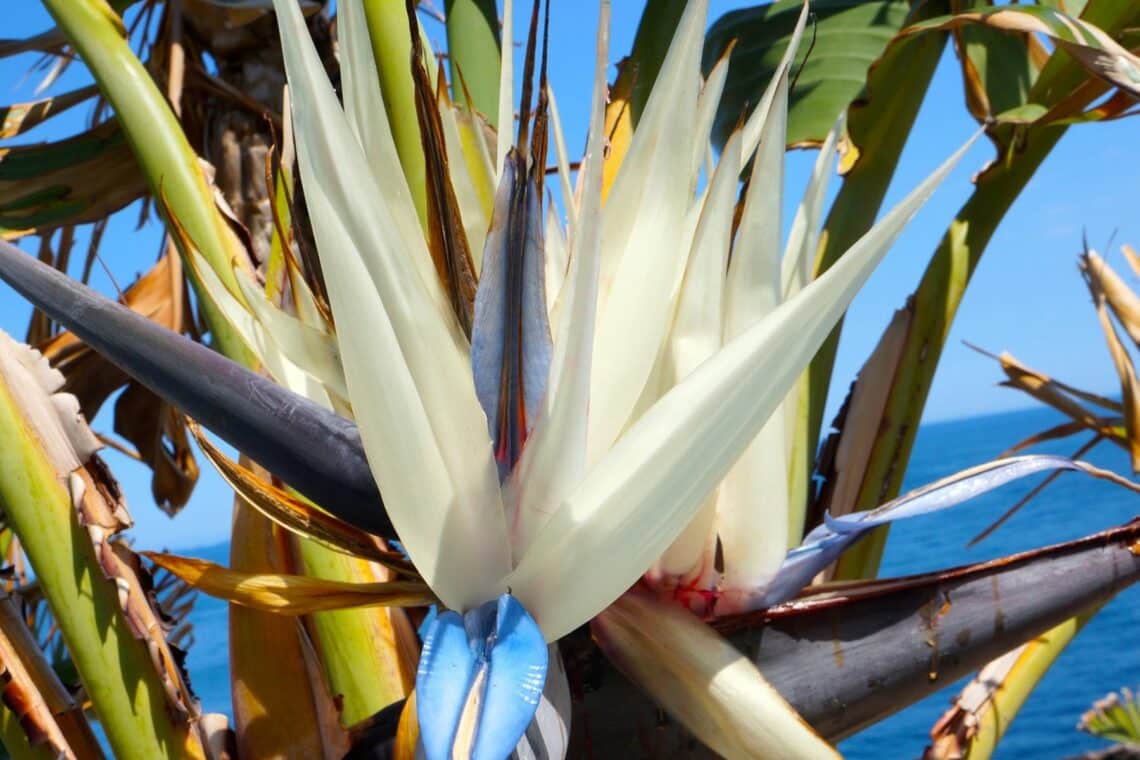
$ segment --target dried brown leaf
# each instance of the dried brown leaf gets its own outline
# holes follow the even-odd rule
[[[1140,347],[1140,297],[1124,281],[1106,261],[1094,252],[1090,251],[1081,258],[1081,268],[1086,277],[1092,281],[1095,288],[1125,331],[1136,345]]]
[[[477,281],[457,198],[450,177],[449,160],[436,95],[424,64],[417,20],[412,4],[408,3],[412,45],[412,71],[418,122],[424,151],[428,210],[428,243],[437,273],[463,330],[470,338],[472,325]],[[445,82],[441,71],[440,81]]]
[[[1108,297],[1104,289],[1105,275],[1104,269],[1098,265],[1091,252],[1087,252],[1080,260],[1081,271],[1084,275],[1096,308],[1112,359],[1120,378],[1123,403],[1123,415],[1128,436],[1128,442],[1133,472],[1140,472],[1140,386],[1132,360],[1120,339],[1105,307]]]

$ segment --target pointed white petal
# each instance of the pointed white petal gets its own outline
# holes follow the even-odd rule
[[[660,602],[633,592],[622,597],[599,616],[591,629],[608,658],[661,706],[718,755],[731,758],[840,758],[839,754],[820,737],[777,692],[745,655],[689,612],[674,604]]]
[[[688,2],[632,141],[607,200],[602,219],[602,249],[599,318],[592,385],[588,461],[593,462],[608,449],[627,424],[654,365],[668,329],[674,298],[690,248],[682,233],[693,196],[689,161],[696,128],[692,119],[678,116],[695,112],[699,81],[699,62],[708,0]]]
[[[698,100],[696,122],[696,137],[693,147],[693,156],[689,174],[694,178],[698,177],[702,162],[705,158],[709,149],[711,130],[725,85],[729,64],[730,47],[721,56],[705,81]]]
[[[669,371],[668,388],[678,383],[719,350],[722,344],[725,277],[732,237],[738,179],[741,169],[740,152],[741,134],[737,130],[729,139],[711,181],[695,236],[679,299],[667,350]],[[716,498],[710,497],[696,517],[658,562],[655,574],[675,577],[699,572],[697,565],[705,558],[711,566],[712,557],[706,553],[715,518]]]
[[[561,501],[584,475],[594,326],[598,286],[599,240],[597,225],[587,224],[579,227],[579,233],[572,242],[569,273],[563,288],[565,303],[561,308],[547,392],[532,434],[514,474],[507,484],[506,497],[509,524],[515,556],[521,556],[530,540]],[[602,177],[600,157],[604,148],[604,110],[607,90],[605,76],[609,38],[610,2],[603,0],[600,5],[594,92],[583,189],[582,210],[584,219],[596,219],[601,203]]]
[[[461,609],[494,597],[499,589],[496,578],[510,563],[497,477],[484,416],[474,391],[466,342],[445,301],[422,238],[416,246],[401,238],[384,184],[373,177],[328,81],[296,5],[288,0],[275,0],[287,68],[292,90],[294,124],[303,183],[338,331],[347,385],[371,467],[384,488],[385,506],[405,548],[429,584],[448,606]]]
[[[545,229],[545,290],[552,334],[557,335],[562,291],[566,276],[569,260],[568,242],[558,216],[557,209],[553,203],[548,202]]]
[[[243,270],[235,267],[234,274],[246,302],[263,329],[272,339],[288,359],[343,398],[347,398],[347,392],[337,344],[335,337],[308,326],[269,302],[262,290],[253,283],[251,277]]]
[[[843,111],[822,144],[806,190],[793,220],[781,266],[781,289],[785,299],[799,290],[810,281],[820,234],[820,228],[825,198],[836,157],[836,147],[839,136],[844,130],[846,111]]]
[[[593,616],[632,585],[692,519],[697,510],[778,405],[877,264],[912,217],[977,138],[977,134],[852,247],[828,272],[731,342],[667,394],[623,435],[612,450],[590,470],[581,485],[564,500],[536,537],[507,582],[550,639],[560,637]]]
[[[780,292],[780,247],[788,88],[788,73],[786,67],[779,72],[757,110],[759,114],[760,136],[737,240],[729,269],[726,289],[725,340],[730,340],[768,316],[782,300]],[[778,568],[786,552],[788,529],[788,495],[785,416],[779,409],[768,420],[720,485],[717,507],[717,533],[720,538],[724,569],[722,586],[729,589],[747,588],[768,578]]]
[[[745,156],[749,156],[756,150],[768,105],[767,101],[774,95],[774,85],[777,80],[774,78],[755,109],[746,122],[743,129],[744,133],[743,150]],[[797,53],[809,15],[809,0],[804,0],[800,15],[782,60],[776,70],[777,74],[781,72],[790,76],[791,67]]]

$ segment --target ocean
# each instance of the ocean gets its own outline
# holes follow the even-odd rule
[[[899,522],[892,529],[882,568],[882,576],[902,575],[975,562],[1075,538],[1126,522],[1140,512],[1140,497],[1121,488],[1074,473],[1064,474],[992,536],[968,550],[964,545],[1034,485],[1032,478],[941,514]],[[996,758],[1061,758],[1104,747],[1107,743],[1075,730],[1080,715],[1096,700],[1121,687],[1140,685],[1140,650],[1135,639],[1140,628],[1140,587],[1122,592],[1087,625],[1042,680],[1011,727],[996,753]],[[1023,438],[1063,421],[1050,410],[1028,410],[921,426],[904,487],[913,488],[990,459]],[[838,745],[841,751],[850,760],[919,757],[927,743],[929,730],[964,683],[955,683]],[[207,711],[230,713],[226,605],[201,596],[191,614],[196,640],[187,657],[193,686]],[[1104,442],[1085,459],[1124,474],[1129,469],[1126,453]],[[1084,437],[1037,447],[1034,451],[1070,455],[1085,441]],[[183,553],[226,564],[228,548],[223,544]]]

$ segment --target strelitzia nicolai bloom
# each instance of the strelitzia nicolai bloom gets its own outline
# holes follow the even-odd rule
[[[302,181],[336,325],[346,391],[376,480],[404,550],[447,609],[428,632],[416,691],[423,741],[429,757],[506,755],[534,715],[546,670],[546,642],[552,642],[591,619],[655,566],[658,579],[706,575],[712,536],[733,542],[726,556],[725,587],[749,589],[783,557],[786,529],[759,551],[775,512],[742,498],[716,504],[711,495],[747,450],[742,467],[759,465],[761,482],[785,481],[786,471],[764,465],[773,440],[784,446],[782,427],[768,420],[903,226],[945,177],[965,149],[945,163],[818,280],[787,285],[780,274],[779,207],[765,192],[782,185],[783,126],[792,48],[752,118],[730,139],[704,188],[699,181],[726,62],[702,86],[699,63],[708,2],[689,2],[605,207],[601,195],[608,3],[603,1],[590,134],[566,240],[556,229],[543,238],[541,202],[527,186],[535,170],[500,135],[497,165],[499,192],[484,254],[474,262],[483,275],[469,341],[436,273],[404,179],[386,119],[360,0],[339,2],[344,106],[337,100],[293,0],[277,0]],[[735,243],[732,225],[739,171],[755,156],[756,162]],[[517,312],[506,308],[503,270],[512,265],[522,280]],[[804,748],[821,745],[806,726],[792,722],[787,733]],[[509,56],[505,56],[504,103],[510,114]],[[520,225],[526,234],[507,240],[510,225]],[[750,489],[753,474],[728,482]]]

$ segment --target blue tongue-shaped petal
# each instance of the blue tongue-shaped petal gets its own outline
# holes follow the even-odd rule
[[[416,679],[416,703],[422,743],[428,760],[446,760],[457,757],[475,760],[499,760],[510,755],[535,715],[543,690],[548,664],[547,644],[536,623],[515,598],[507,594],[461,616],[453,611],[440,612],[427,629]]]
[[[552,352],[552,344],[546,304],[541,203],[535,183],[526,170],[525,159],[514,149],[507,157],[495,201],[491,225],[485,245],[480,280],[475,302],[471,352],[473,373],[477,394],[487,416],[501,481],[505,479],[517,462],[545,392]]]

